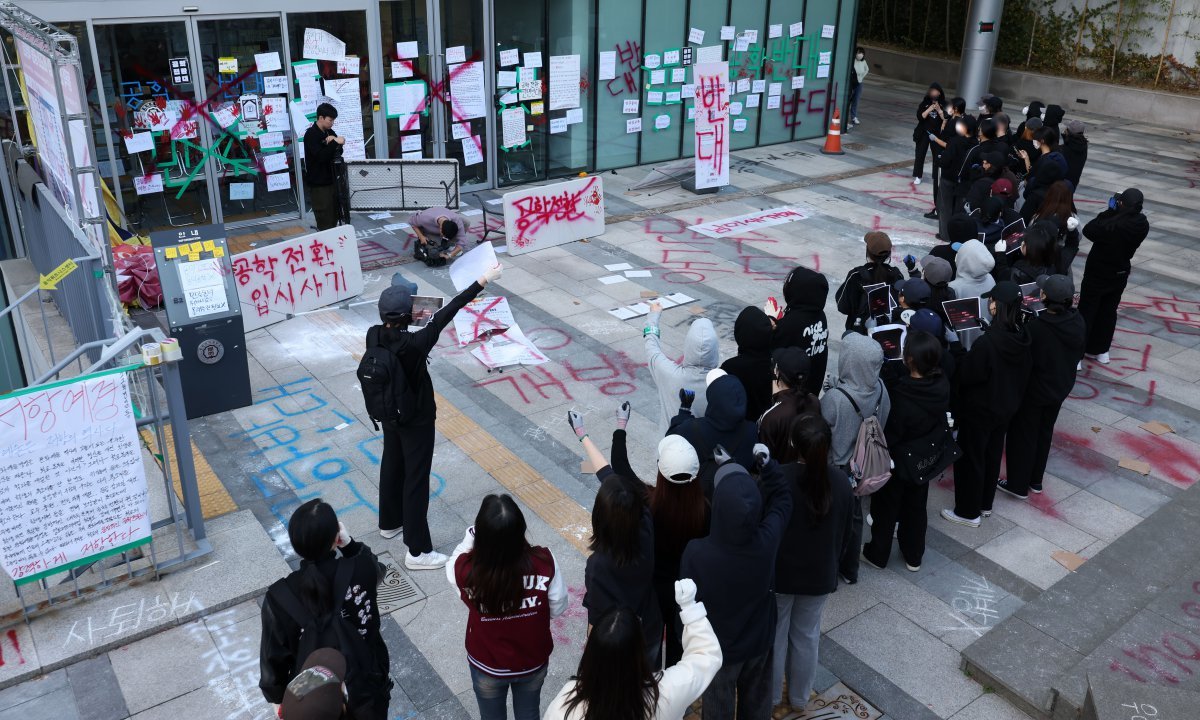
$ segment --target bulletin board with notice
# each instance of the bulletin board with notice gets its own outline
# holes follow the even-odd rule
[[[194,418],[250,405],[250,389],[244,327],[239,298],[223,225],[206,225],[152,233],[151,237],[171,335],[179,340],[183,356],[180,369],[188,418]]]

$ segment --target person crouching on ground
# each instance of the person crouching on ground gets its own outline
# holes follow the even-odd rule
[[[467,223],[459,213],[446,208],[428,208],[411,215],[409,222],[418,239],[414,245],[414,257],[430,266],[438,266],[456,258],[466,250],[467,234]]]

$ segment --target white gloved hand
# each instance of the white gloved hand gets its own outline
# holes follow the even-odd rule
[[[767,463],[770,459],[770,454],[769,449],[764,443],[757,443],[753,446],[752,453],[755,459],[755,465],[757,470],[761,470]]]
[[[1002,238],[995,243],[994,247],[994,251],[998,253],[1006,251],[1007,247],[1007,241]]]
[[[352,539],[343,523],[339,521],[338,525],[339,530],[336,542],[337,547],[341,548],[350,543]]]
[[[1070,231],[1076,230],[1079,226],[1079,219],[1075,216],[1070,216],[1066,222],[1067,229]]]
[[[704,604],[695,600],[697,588],[693,580],[685,578],[675,581],[675,593],[676,601],[680,608],[680,618],[684,625],[690,624],[706,617],[707,613]]]
[[[484,272],[480,279],[480,284],[485,285],[500,278],[502,274],[502,265],[498,262],[496,265],[484,271]]]

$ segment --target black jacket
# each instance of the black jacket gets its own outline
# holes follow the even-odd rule
[[[774,590],[776,555],[793,510],[792,495],[783,472],[775,461],[769,461],[761,476],[761,491],[743,467],[735,463],[725,464],[717,473],[709,536],[688,543],[681,561],[681,576],[693,579],[697,587],[697,599],[705,604],[709,618],[720,645],[724,663],[731,665],[758,657],[771,650],[774,636],[776,613]]]
[[[914,141],[930,132],[937,134],[940,132],[944,118],[940,112],[936,111],[927,117],[921,116],[929,106],[935,102],[927,93],[918,106],[916,113],[917,125],[914,131]],[[935,88],[939,90],[938,103],[945,107],[946,102],[945,95],[940,85],[936,82],[931,84],[929,88]]]
[[[1085,264],[1085,275],[1103,279],[1128,274],[1131,268],[1131,260],[1149,232],[1148,220],[1139,208],[1106,209],[1083,227],[1083,235],[1093,243]]]
[[[753,447],[757,438],[757,429],[755,423],[745,419],[746,392],[738,379],[729,375],[715,379],[706,389],[707,406],[704,417],[696,418],[688,411],[682,411],[671,420],[669,434],[676,434],[685,438],[696,451],[700,462],[700,477],[706,496],[711,499],[716,467],[712,452],[719,443],[736,462],[748,468],[753,465]]]
[[[946,422],[946,414],[950,408],[950,385],[944,374],[917,379],[905,372],[885,382],[892,404],[884,431],[889,448],[895,449],[902,443],[922,437]]]
[[[304,146],[304,177],[306,184],[314,186],[325,186],[332,185],[334,181],[333,161],[342,155],[343,146],[335,142],[329,143],[325,142],[325,137],[337,135],[332,131],[323,131],[314,124],[305,131],[303,138]]]
[[[863,288],[868,285],[876,284],[872,278],[875,265],[868,263],[850,270],[835,296],[837,309],[846,316],[845,330],[866,334],[865,323],[869,314],[869,310],[866,293]],[[886,284],[891,287],[904,277],[897,267],[886,265]]]
[[[482,292],[483,288],[478,282],[474,282],[437,311],[425,326],[412,333],[406,329],[378,326],[380,342],[398,356],[417,404],[410,425],[427,425],[435,422],[436,412],[432,381],[427,366],[429,353],[437,343],[442,332],[457,312]]]
[[[1066,177],[1072,184],[1073,190],[1078,191],[1081,175],[1087,160],[1088,152],[1088,141],[1084,135],[1068,134],[1064,136],[1063,142],[1059,149],[1066,161],[1068,169]]]
[[[1032,362],[1030,352],[1031,342],[1026,331],[1022,329],[1012,332],[993,324],[978,338],[958,364],[955,379],[958,389],[958,406],[961,412],[969,416],[986,417],[1001,422],[1007,422],[1018,409],[1028,381]]]
[[[662,639],[663,623],[653,583],[655,548],[653,520],[649,508],[645,506],[639,527],[638,552],[633,562],[619,567],[607,553],[595,552],[588,557],[585,567],[585,594],[582,605],[588,610],[588,624],[595,625],[604,614],[614,607],[626,607],[636,612],[641,620],[645,644],[649,648]],[[645,494],[645,488],[638,480],[623,478],[632,492]],[[602,481],[612,472],[610,467],[608,473],[598,474]]]
[[[327,581],[332,593],[338,590],[332,587],[338,564],[344,562],[354,563],[350,587],[352,598],[344,602],[342,615],[364,635],[372,655],[364,664],[373,668],[382,679],[382,685],[364,690],[360,688],[351,689],[352,695],[358,696],[363,692],[378,694],[387,690],[389,664],[388,649],[381,635],[376,592],[381,575],[379,563],[370,548],[361,542],[352,541],[340,549],[341,560],[332,549],[327,556],[315,562],[317,568]],[[262,606],[260,656],[260,688],[268,703],[281,704],[288,683],[294,678],[305,658],[298,657],[301,628],[284,609],[273,588],[266,593]],[[285,578],[285,582],[296,596],[303,601],[300,576],[309,563],[302,560],[301,568]]]
[[[821,416],[821,409],[817,396],[804,391],[784,390],[773,395],[773,405],[758,419],[758,440],[767,446],[772,457],[781,460],[790,457],[791,423],[797,417],[808,414]]]
[[[969,176],[967,163],[971,155],[977,155],[975,137],[956,135],[949,140],[938,161],[942,169],[942,179],[957,185],[965,178]]]
[[[784,281],[783,294],[786,305],[783,317],[777,321],[772,341],[772,350],[787,347],[797,347],[805,352],[811,362],[806,387],[811,394],[819,394],[826,372],[828,360],[828,322],[824,310],[828,294],[828,281],[822,273],[798,265]]]
[[[1007,270],[1007,279],[1022,285],[1034,282],[1042,275],[1051,275],[1056,274],[1058,270],[1056,266],[1042,266],[1034,265],[1027,260],[1024,256],[1020,256]]]
[[[721,369],[740,380],[746,393],[745,419],[754,423],[770,405],[772,391],[771,346],[773,327],[770,319],[759,307],[751,306],[743,309],[735,322],[734,337],[738,347],[738,354],[722,363]]]
[[[808,481],[807,466],[798,462],[782,466],[792,495],[793,510],[791,518],[783,534],[775,564],[776,585],[775,591],[781,594],[815,596],[830,594],[837,589],[839,560],[845,550],[853,541],[851,515],[853,497],[849,480],[844,472],[831,464],[827,469],[830,491],[830,505],[826,514],[818,517],[809,506],[805,485]]]
[[[1025,204],[1020,211],[1028,224],[1041,205],[1050,187],[1053,183],[1066,177],[1067,169],[1067,163],[1061,152],[1055,150],[1038,158],[1031,168],[1026,180],[1026,185],[1024,193]]]
[[[1024,404],[1056,407],[1062,404],[1069,395],[1075,384],[1077,364],[1082,360],[1085,348],[1086,334],[1085,322],[1077,310],[1073,308],[1061,313],[1044,311],[1028,322],[1026,328],[1031,340],[1032,370],[1024,398]]]

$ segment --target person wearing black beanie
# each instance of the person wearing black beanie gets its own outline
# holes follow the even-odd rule
[[[968,170],[967,163],[972,150],[976,147],[976,123],[973,117],[966,115],[956,119],[956,136],[950,140],[938,161],[942,170],[938,190],[938,209],[941,240],[949,237],[949,221],[954,214],[963,211],[961,207],[954,206],[959,184]]]

